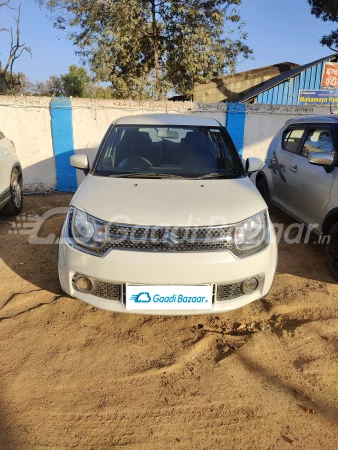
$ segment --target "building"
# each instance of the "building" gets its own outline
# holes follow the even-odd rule
[[[334,62],[338,62],[338,54],[332,54],[332,55],[285,72],[271,79],[247,93],[241,98],[241,102],[250,103],[288,105],[298,105],[300,91],[317,91],[321,90],[321,84],[323,71],[325,63]]]
[[[264,85],[268,80],[273,79],[300,66],[297,64],[289,62],[282,63],[256,69],[227,76],[216,78],[205,84],[195,84],[194,89],[194,102],[219,102],[223,101],[232,102],[236,102],[243,101],[243,97],[247,97],[251,92]]]

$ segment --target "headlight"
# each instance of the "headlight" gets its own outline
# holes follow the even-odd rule
[[[107,241],[107,225],[106,223],[91,216],[86,213],[71,206],[70,215],[70,237],[74,243],[94,250],[99,250],[105,246]]]
[[[257,250],[265,246],[268,241],[268,218],[267,213],[268,212],[264,211],[243,221],[235,225],[234,240],[235,247],[243,254],[247,253],[251,253],[252,251]]]

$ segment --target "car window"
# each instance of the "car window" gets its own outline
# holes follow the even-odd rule
[[[304,129],[287,129],[283,134],[282,147],[283,149],[293,153],[297,152],[298,145],[302,138],[304,133]]]
[[[316,129],[310,129],[303,147],[301,153],[302,156],[307,157],[310,153],[315,152],[327,152],[333,154],[335,153],[334,147],[330,133],[328,129],[322,129],[318,128]]]
[[[114,127],[103,149],[95,169],[95,175],[108,176],[123,174],[131,174],[135,172],[146,172],[176,175],[187,177],[193,177],[210,174],[219,173],[229,177],[239,177],[243,175],[238,155],[227,138],[226,131],[219,127],[179,126],[123,126],[119,125]]]

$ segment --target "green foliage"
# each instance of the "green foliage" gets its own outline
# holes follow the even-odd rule
[[[83,97],[86,87],[90,81],[90,77],[89,77],[85,68],[76,66],[77,65],[72,65],[69,67],[69,71],[66,75],[61,75],[60,79],[64,92],[67,97],[73,96],[74,97]]]
[[[76,28],[77,32],[71,32],[70,37],[79,49],[78,53],[89,65],[97,81],[110,82],[112,86],[112,97],[117,98],[125,98],[142,99],[149,98],[164,99],[170,89],[186,94],[192,94],[195,82],[202,83],[214,77],[235,71],[238,59],[248,58],[252,52],[245,43],[246,34],[237,9],[242,0],[100,0],[37,0],[52,12],[55,26],[60,29]]]
[[[14,73],[11,74],[7,72],[6,75],[6,95],[31,95],[34,85],[31,83],[26,75],[20,72],[16,74]]]
[[[9,74],[7,74],[7,82],[8,88],[7,93],[10,95],[20,95],[56,97],[63,96],[84,97],[88,98],[107,99],[112,98],[111,89],[96,84],[90,81],[90,78],[86,71],[83,67],[71,66],[68,73],[59,77],[57,76],[50,76],[50,78],[44,82],[38,82],[34,84],[29,81],[27,76],[21,73],[13,74],[12,81]]]
[[[60,78],[56,76],[50,76],[50,78],[44,82],[38,82],[34,85],[33,86],[32,90],[31,95],[39,96],[56,97],[63,96],[65,95],[65,91],[63,85],[63,84]]]
[[[107,99],[111,99],[112,97],[112,92],[110,88],[109,87],[105,87],[99,86],[93,83],[89,83],[86,87],[86,88],[84,92],[84,97],[86,98]]]
[[[338,0],[308,0],[311,7],[311,13],[325,22],[338,22]],[[338,29],[333,31],[329,34],[323,36],[320,42],[323,46],[327,46],[334,52],[338,51]]]

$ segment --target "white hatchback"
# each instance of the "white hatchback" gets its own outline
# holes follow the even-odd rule
[[[58,257],[58,266],[61,285],[65,292],[94,306],[112,311],[151,314],[197,314],[229,311],[241,307],[266,295],[270,289],[274,278],[277,260],[277,249],[274,230],[269,218],[266,204],[248,177],[248,173],[256,171],[262,166],[261,160],[248,158],[245,169],[230,137],[225,128],[214,119],[185,115],[162,114],[122,117],[112,124],[104,138],[91,168],[85,155],[76,155],[71,158],[71,165],[86,172],[87,177],[74,196],[61,232]]]
[[[14,216],[20,213],[22,209],[22,181],[23,183],[21,166],[16,153],[14,143],[9,139],[0,131],[0,215],[3,214],[9,216]]]

